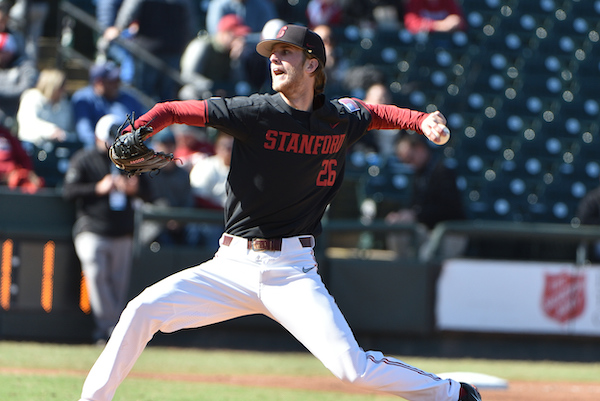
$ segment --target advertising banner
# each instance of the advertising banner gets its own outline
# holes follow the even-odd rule
[[[569,335],[600,336],[600,266],[588,266],[580,267],[567,263],[475,260],[456,259],[445,261],[437,286],[437,293],[435,310],[436,318],[436,327],[441,330],[460,331],[522,333],[533,334],[560,334]]]

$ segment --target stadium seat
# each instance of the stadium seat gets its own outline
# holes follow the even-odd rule
[[[595,82],[600,74],[600,63],[597,56],[600,46],[600,0],[462,0],[462,4],[470,29],[441,38],[436,35],[413,35],[407,31],[347,26],[340,30],[339,47],[352,65],[370,65],[383,71],[395,88],[394,103],[424,111],[442,110],[454,135],[444,149],[449,162],[455,166],[470,217],[521,221],[567,221],[573,211],[573,202],[598,179],[597,147],[600,142],[600,107]],[[367,173],[367,164],[360,166],[349,160],[349,167],[357,177]],[[385,174],[369,183],[369,191],[375,190],[377,179],[384,179]],[[555,192],[562,188],[569,196],[564,200]]]
[[[557,9],[561,7],[565,0],[519,0],[516,4],[516,8],[521,12],[526,13],[540,14],[549,13],[554,13]]]
[[[577,135],[578,140],[578,154],[574,156],[576,162],[580,161],[584,162],[596,160],[598,159],[598,145],[600,142],[596,124],[595,132],[585,131],[583,134]]]
[[[360,195],[358,199],[370,199],[374,201],[376,208],[376,217],[383,218],[390,212],[398,209],[409,204],[411,195],[411,189],[413,177],[413,171],[411,167],[398,161],[394,158],[392,158],[378,168],[370,168],[368,173],[362,176],[359,186]]]
[[[571,3],[572,7],[572,11],[575,15],[580,16],[586,16],[598,18],[600,17],[600,0],[572,0]]]
[[[528,33],[520,32],[505,32],[499,29],[492,35],[489,36],[485,42],[485,47],[504,54],[511,57],[520,57],[529,58],[533,55],[533,51],[537,44],[537,40]]]
[[[597,137],[599,130],[599,122],[596,114],[588,114],[586,111],[586,100],[578,100],[571,102],[561,102],[557,111],[555,123],[556,128],[554,129],[555,135],[576,138],[578,138],[582,141],[586,141],[590,142]]]
[[[568,182],[563,182],[560,180],[556,180],[555,182],[545,187],[543,196],[548,207],[547,213],[543,217],[545,222],[560,223],[569,223],[571,219],[575,216],[576,211],[580,198],[574,196],[571,190],[571,184]]]
[[[578,77],[585,83],[588,79],[597,77],[600,73],[600,61],[597,57],[593,57],[589,56],[582,60],[578,63],[576,72]]]

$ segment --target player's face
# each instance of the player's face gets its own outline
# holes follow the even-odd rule
[[[306,84],[304,80],[303,68],[306,60],[302,49],[291,45],[283,44],[276,44],[273,48],[272,53],[270,57],[271,65],[272,86],[274,90],[285,94],[292,93],[296,91],[306,91]]]

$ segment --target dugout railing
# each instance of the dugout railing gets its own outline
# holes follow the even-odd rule
[[[80,267],[72,245],[71,228],[75,219],[74,204],[63,200],[59,192],[50,190],[31,195],[5,190],[0,193],[0,311],[0,338],[38,339],[68,341],[87,341],[91,332],[91,319],[83,288]],[[416,231],[412,226],[388,226],[379,220],[366,225],[358,221],[324,219],[323,234],[318,238],[316,251],[323,279],[357,333],[410,334],[425,336],[435,334],[433,308],[436,281],[442,261],[437,257],[435,248],[430,260],[424,262],[414,258],[397,258],[387,250],[366,248],[363,236],[402,231],[412,236]],[[433,232],[434,242],[451,233],[460,233],[469,237],[470,245],[464,256],[482,259],[549,260],[583,264],[588,259],[586,248],[600,237],[600,227],[537,223],[521,223],[482,221],[441,223]],[[216,211],[147,207],[137,211],[135,257],[130,295],[134,296],[146,286],[176,271],[211,258],[216,248],[216,243],[206,246],[165,245],[139,242],[140,226],[149,221],[165,222],[174,221],[198,224],[222,225],[222,212]],[[263,325],[271,327],[268,323],[253,321],[235,323],[231,327],[257,330]]]

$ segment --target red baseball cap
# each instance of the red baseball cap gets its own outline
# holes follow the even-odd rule
[[[324,44],[322,38],[316,33],[304,26],[292,24],[289,24],[282,27],[279,31],[275,39],[271,39],[263,40],[257,44],[256,49],[259,54],[267,58],[271,56],[274,44],[285,43],[293,45],[302,49],[313,55],[325,66],[326,62],[326,57]]]
[[[17,43],[14,37],[14,36],[7,32],[1,32],[0,35],[0,51],[12,53],[16,53],[17,51]]]
[[[244,21],[238,16],[234,14],[227,14],[220,19],[217,27],[217,31],[221,32],[228,31],[232,32],[236,36],[244,36],[251,32],[251,28],[244,24]]]

